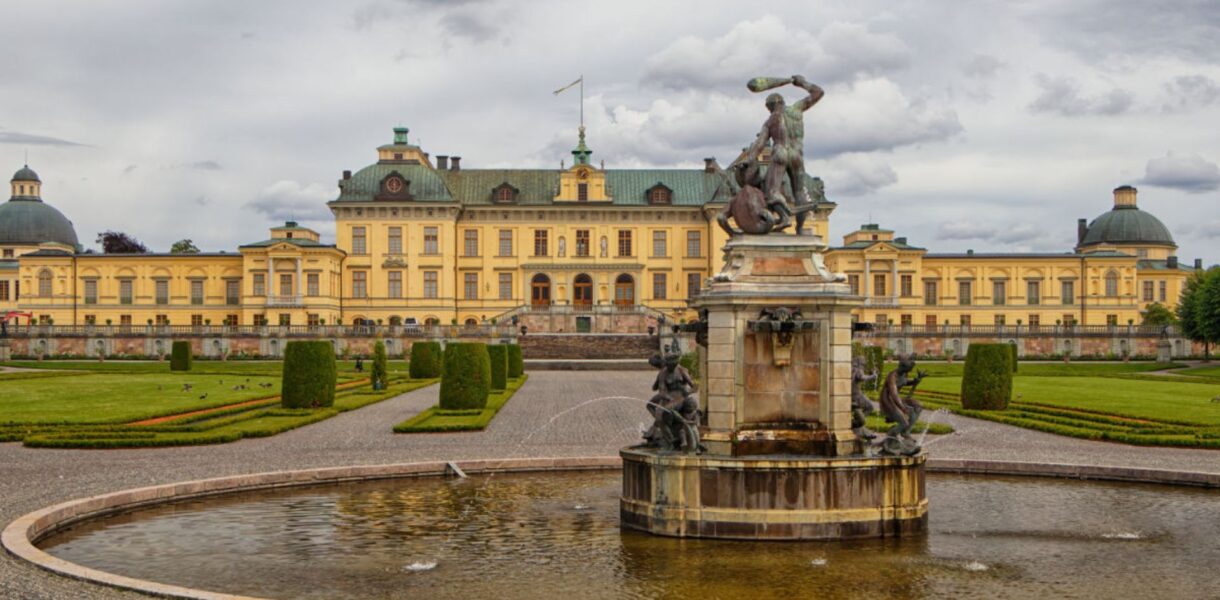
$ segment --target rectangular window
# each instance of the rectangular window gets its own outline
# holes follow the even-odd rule
[[[438,227],[430,226],[424,228],[424,240],[423,255],[439,255],[439,232]]]
[[[84,304],[97,304],[97,280],[94,279],[84,280]],[[0,282],[0,285],[3,285],[3,290],[0,294],[0,300],[7,300],[7,289],[8,281],[4,282]]]
[[[503,229],[499,231],[499,256],[504,257],[508,257],[513,255],[513,231],[510,229]]]
[[[618,230],[618,257],[627,257],[632,256],[632,230]]]
[[[265,314],[257,314],[253,316],[253,326],[266,327],[268,322]]]
[[[253,295],[258,296],[263,296],[266,294],[265,289],[265,279],[266,275],[263,273],[255,273],[253,276]]]
[[[425,298],[438,298],[438,271],[423,271],[423,278],[424,283],[423,288],[423,294]]]
[[[584,229],[580,230],[576,230],[576,236],[575,255],[579,257],[586,257],[590,256],[591,245],[590,240],[590,230]]]
[[[10,299],[9,281],[0,281],[0,301],[6,301]]]
[[[994,315],[994,324],[998,326],[1002,326],[1006,324],[1006,315],[1000,314]]]
[[[1075,316],[1072,314],[1063,314],[1061,320],[1064,325],[1071,326],[1075,324],[1076,320]]]
[[[938,281],[924,281],[924,290],[923,294],[924,304],[930,306],[934,306],[938,304]]]
[[[39,275],[38,280],[39,296],[46,298],[52,296],[52,278],[49,272],[45,271]]]
[[[588,183],[578,183],[578,196],[577,200],[580,202],[588,202]]]
[[[498,277],[499,289],[499,299],[504,300],[511,300],[513,296],[513,277],[511,273],[500,273]]]
[[[464,251],[463,255],[469,257],[475,257],[479,255],[478,250],[478,230],[474,229],[464,230],[463,236],[464,246]]]
[[[1155,282],[1151,281],[1142,281],[1143,302],[1153,302],[1155,297]]]
[[[120,304],[132,304],[133,298],[133,281],[130,279],[124,279],[119,281],[119,296]]]
[[[467,300],[478,300],[478,273],[464,273],[464,298]]]
[[[653,298],[659,300],[663,300],[667,298],[667,273],[653,273]]]
[[[402,271],[390,271],[387,273],[388,293],[389,298],[403,298],[402,277]]]
[[[667,244],[667,232],[664,230],[654,230],[653,232],[652,257],[668,257]]]
[[[1109,326],[1118,326],[1118,315],[1114,314],[1107,314],[1106,317],[1106,324]]]
[[[352,226],[352,255],[363,255],[367,254],[367,249],[366,228],[363,226]]]
[[[86,314],[84,317],[84,321],[86,325],[96,325],[96,315]]]
[[[911,326],[913,323],[913,315],[909,314],[900,314],[900,324],[903,326]]]
[[[291,326],[291,314],[285,313],[280,313],[278,316],[278,322],[280,326]]]
[[[200,280],[190,280],[191,305],[200,305],[204,304],[204,281]]]
[[[688,299],[697,296],[700,292],[703,279],[702,273],[688,273],[687,276]]]
[[[203,321],[203,314],[191,314],[191,325],[194,327],[200,327],[204,324]]]
[[[992,297],[994,305],[1006,305],[1006,281],[993,281],[993,292]]]
[[[1106,276],[1105,281],[1105,295],[1108,297],[1114,297],[1118,296],[1119,283],[1117,274],[1111,274]]]
[[[306,275],[307,283],[307,294],[310,296],[316,296],[320,295],[319,290],[319,274],[315,273],[310,273]]]
[[[240,304],[240,280],[226,280],[225,285],[226,304],[231,305],[235,305]]]
[[[293,281],[293,275],[290,273],[281,273],[279,276],[279,295],[285,297],[294,296]]]
[[[534,231],[534,251],[533,255],[539,257],[548,255],[548,231],[540,229]]]
[[[886,276],[883,274],[874,274],[873,289],[871,294],[875,297],[882,297],[886,296]]]
[[[240,319],[239,315],[235,314],[228,314],[225,319],[225,324],[231,326],[236,326],[240,325]]]
[[[132,316],[129,314],[120,315],[120,326],[130,327],[132,323]]]
[[[163,314],[155,315],[154,323],[158,326],[165,326],[169,325],[169,319],[167,315]]]
[[[960,281],[959,283],[958,298],[959,304],[964,306],[972,304],[972,281]]]
[[[1027,282],[1027,290],[1026,294],[1027,298],[1027,303],[1030,305],[1041,305],[1041,281],[1036,280],[1032,280]]]
[[[900,293],[902,297],[911,297],[913,294],[913,279],[911,275],[900,275]]]
[[[155,280],[155,300],[156,304],[164,305],[169,303],[169,284],[168,280]]]
[[[687,257],[694,258],[702,257],[702,240],[701,231],[695,230],[687,231],[687,249],[686,253]]]
[[[1163,303],[1167,301],[1167,281],[1161,280],[1159,283],[1159,301]]]
[[[3,257],[6,258],[13,258],[14,256],[14,250],[12,249],[5,249],[3,252]]]
[[[963,326],[971,326],[971,315],[959,315],[959,324]]]
[[[889,323],[888,315],[884,313],[877,313],[874,317],[874,322],[878,325],[885,325]]]
[[[848,282],[850,290],[852,295],[859,295],[859,276],[854,274],[848,274]]]
[[[316,327],[320,325],[320,315],[316,313],[307,313],[307,325],[310,327]]]
[[[937,319],[935,315],[925,315],[925,327],[935,327],[937,324]]]
[[[1028,323],[1030,327],[1036,327],[1040,326],[1040,314],[1028,314]]]
[[[403,254],[402,235],[402,228],[399,226],[393,226],[388,228],[388,244],[387,246],[389,254],[398,255]]]
[[[367,298],[367,271],[352,271],[352,296],[355,298]]]
[[[1074,281],[1061,281],[1061,300],[1062,304],[1069,305],[1074,304],[1075,299],[1074,286]]]

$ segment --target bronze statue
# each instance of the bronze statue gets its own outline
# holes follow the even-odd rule
[[[736,233],[727,225],[727,217],[733,217],[746,233],[766,233],[783,230],[791,224],[791,217],[796,214],[796,234],[803,234],[808,211],[813,207],[811,196],[806,188],[803,149],[804,126],[802,113],[817,103],[825,92],[818,86],[807,81],[803,76],[797,75],[787,78],[754,78],[746,85],[751,91],[759,92],[791,84],[806,90],[810,94],[788,107],[781,94],[773,93],[766,98],[766,106],[771,114],[764,124],[755,140],[729,168],[734,171],[741,189],[719,218],[720,225],[732,234]],[[765,177],[760,181],[756,159],[769,144],[771,149],[769,163]],[[789,181],[791,194],[784,184],[785,175]],[[761,210],[759,195],[765,211]]]
[[[665,450],[680,450],[686,453],[703,451],[698,432],[699,414],[698,398],[695,394],[695,383],[689,372],[679,364],[680,356],[671,352],[662,359],[659,355],[651,358],[650,364],[661,369],[652,387],[657,393],[648,402],[648,409],[654,418],[654,423],[644,436],[647,446]]]
[[[881,443],[881,453],[893,455],[916,455],[920,450],[911,433],[923,409],[922,405],[913,398],[916,387],[927,374],[919,370],[912,379],[909,375],[915,367],[915,360],[911,354],[903,354],[898,356],[898,367],[887,375],[879,395],[880,409],[887,423],[895,423]],[[901,390],[907,387],[911,388],[904,398],[901,394]]]
[[[862,390],[861,385],[866,382],[875,381],[878,377],[877,372],[865,373],[866,362],[864,356],[855,356],[852,363],[852,421],[851,426],[857,437],[866,440],[873,440],[877,435],[865,426],[866,416],[875,412],[876,408],[872,402]]]

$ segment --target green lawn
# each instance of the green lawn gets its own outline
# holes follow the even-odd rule
[[[44,370],[60,370],[114,373],[169,373],[169,361],[126,361],[114,360],[103,362],[83,361],[13,361],[0,363],[0,366],[4,366]],[[250,375],[265,375],[279,377],[282,373],[283,361],[228,361],[194,360],[190,373],[205,374]],[[371,366],[371,361],[365,361],[363,375],[355,371],[355,360],[337,360],[338,371],[341,379],[349,379],[366,376]],[[399,373],[406,375],[409,364],[404,360],[390,360],[387,366],[390,374]],[[0,375],[17,375],[13,373]]]
[[[475,431],[485,429],[500,410],[525,382],[529,375],[523,375],[522,377],[509,379],[505,390],[491,393],[484,409],[445,410],[436,405],[429,408],[393,427],[393,431],[400,433],[429,433],[463,431]]]
[[[1104,376],[1124,374],[1136,374],[1169,369],[1177,369],[1186,366],[1178,363],[1164,364],[1147,362],[1113,363],[1079,362],[1068,363],[1056,362],[1020,362],[1017,375],[1024,376]],[[918,361],[916,368],[936,377],[962,377],[965,361],[956,361],[952,363],[924,361]],[[893,368],[896,363],[887,362],[886,367],[887,371]]]
[[[63,423],[84,424],[123,423],[273,396],[279,394],[280,380],[279,376],[202,374],[197,372],[181,373],[162,372],[153,374],[107,373],[0,380],[0,423]],[[192,385],[189,391],[184,390],[185,383]],[[233,390],[240,385],[247,389]]]
[[[1220,365],[1205,365],[1186,369],[1177,372],[1183,375],[1189,375],[1212,378],[1220,379]]]

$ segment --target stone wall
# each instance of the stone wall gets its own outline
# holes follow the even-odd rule
[[[971,343],[1008,343],[1016,346],[1019,357],[1058,358],[1066,355],[1075,358],[1121,358],[1126,355],[1135,358],[1151,358],[1156,356],[1161,337],[1126,336],[1121,329],[1109,336],[1087,335],[1072,335],[1068,333],[1013,336],[992,335],[988,336],[973,335],[969,336],[947,334],[939,336],[929,335],[912,335],[858,336],[855,340],[866,345],[883,347],[895,354],[913,352],[918,356],[941,357],[951,354],[957,358],[964,357]],[[1168,338],[1173,358],[1184,358],[1203,355],[1203,345],[1178,337]]]
[[[528,334],[517,339],[522,348],[523,357],[529,359],[647,359],[658,352],[660,342],[657,336],[650,336],[645,334]]]

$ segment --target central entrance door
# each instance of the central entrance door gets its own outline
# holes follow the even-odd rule
[[[591,277],[586,274],[580,274],[574,279],[573,292],[573,304],[577,306],[591,306],[593,303],[593,282]]]
[[[533,277],[531,281],[531,305],[536,306],[549,306],[551,303],[551,281],[545,274],[538,274]]]

